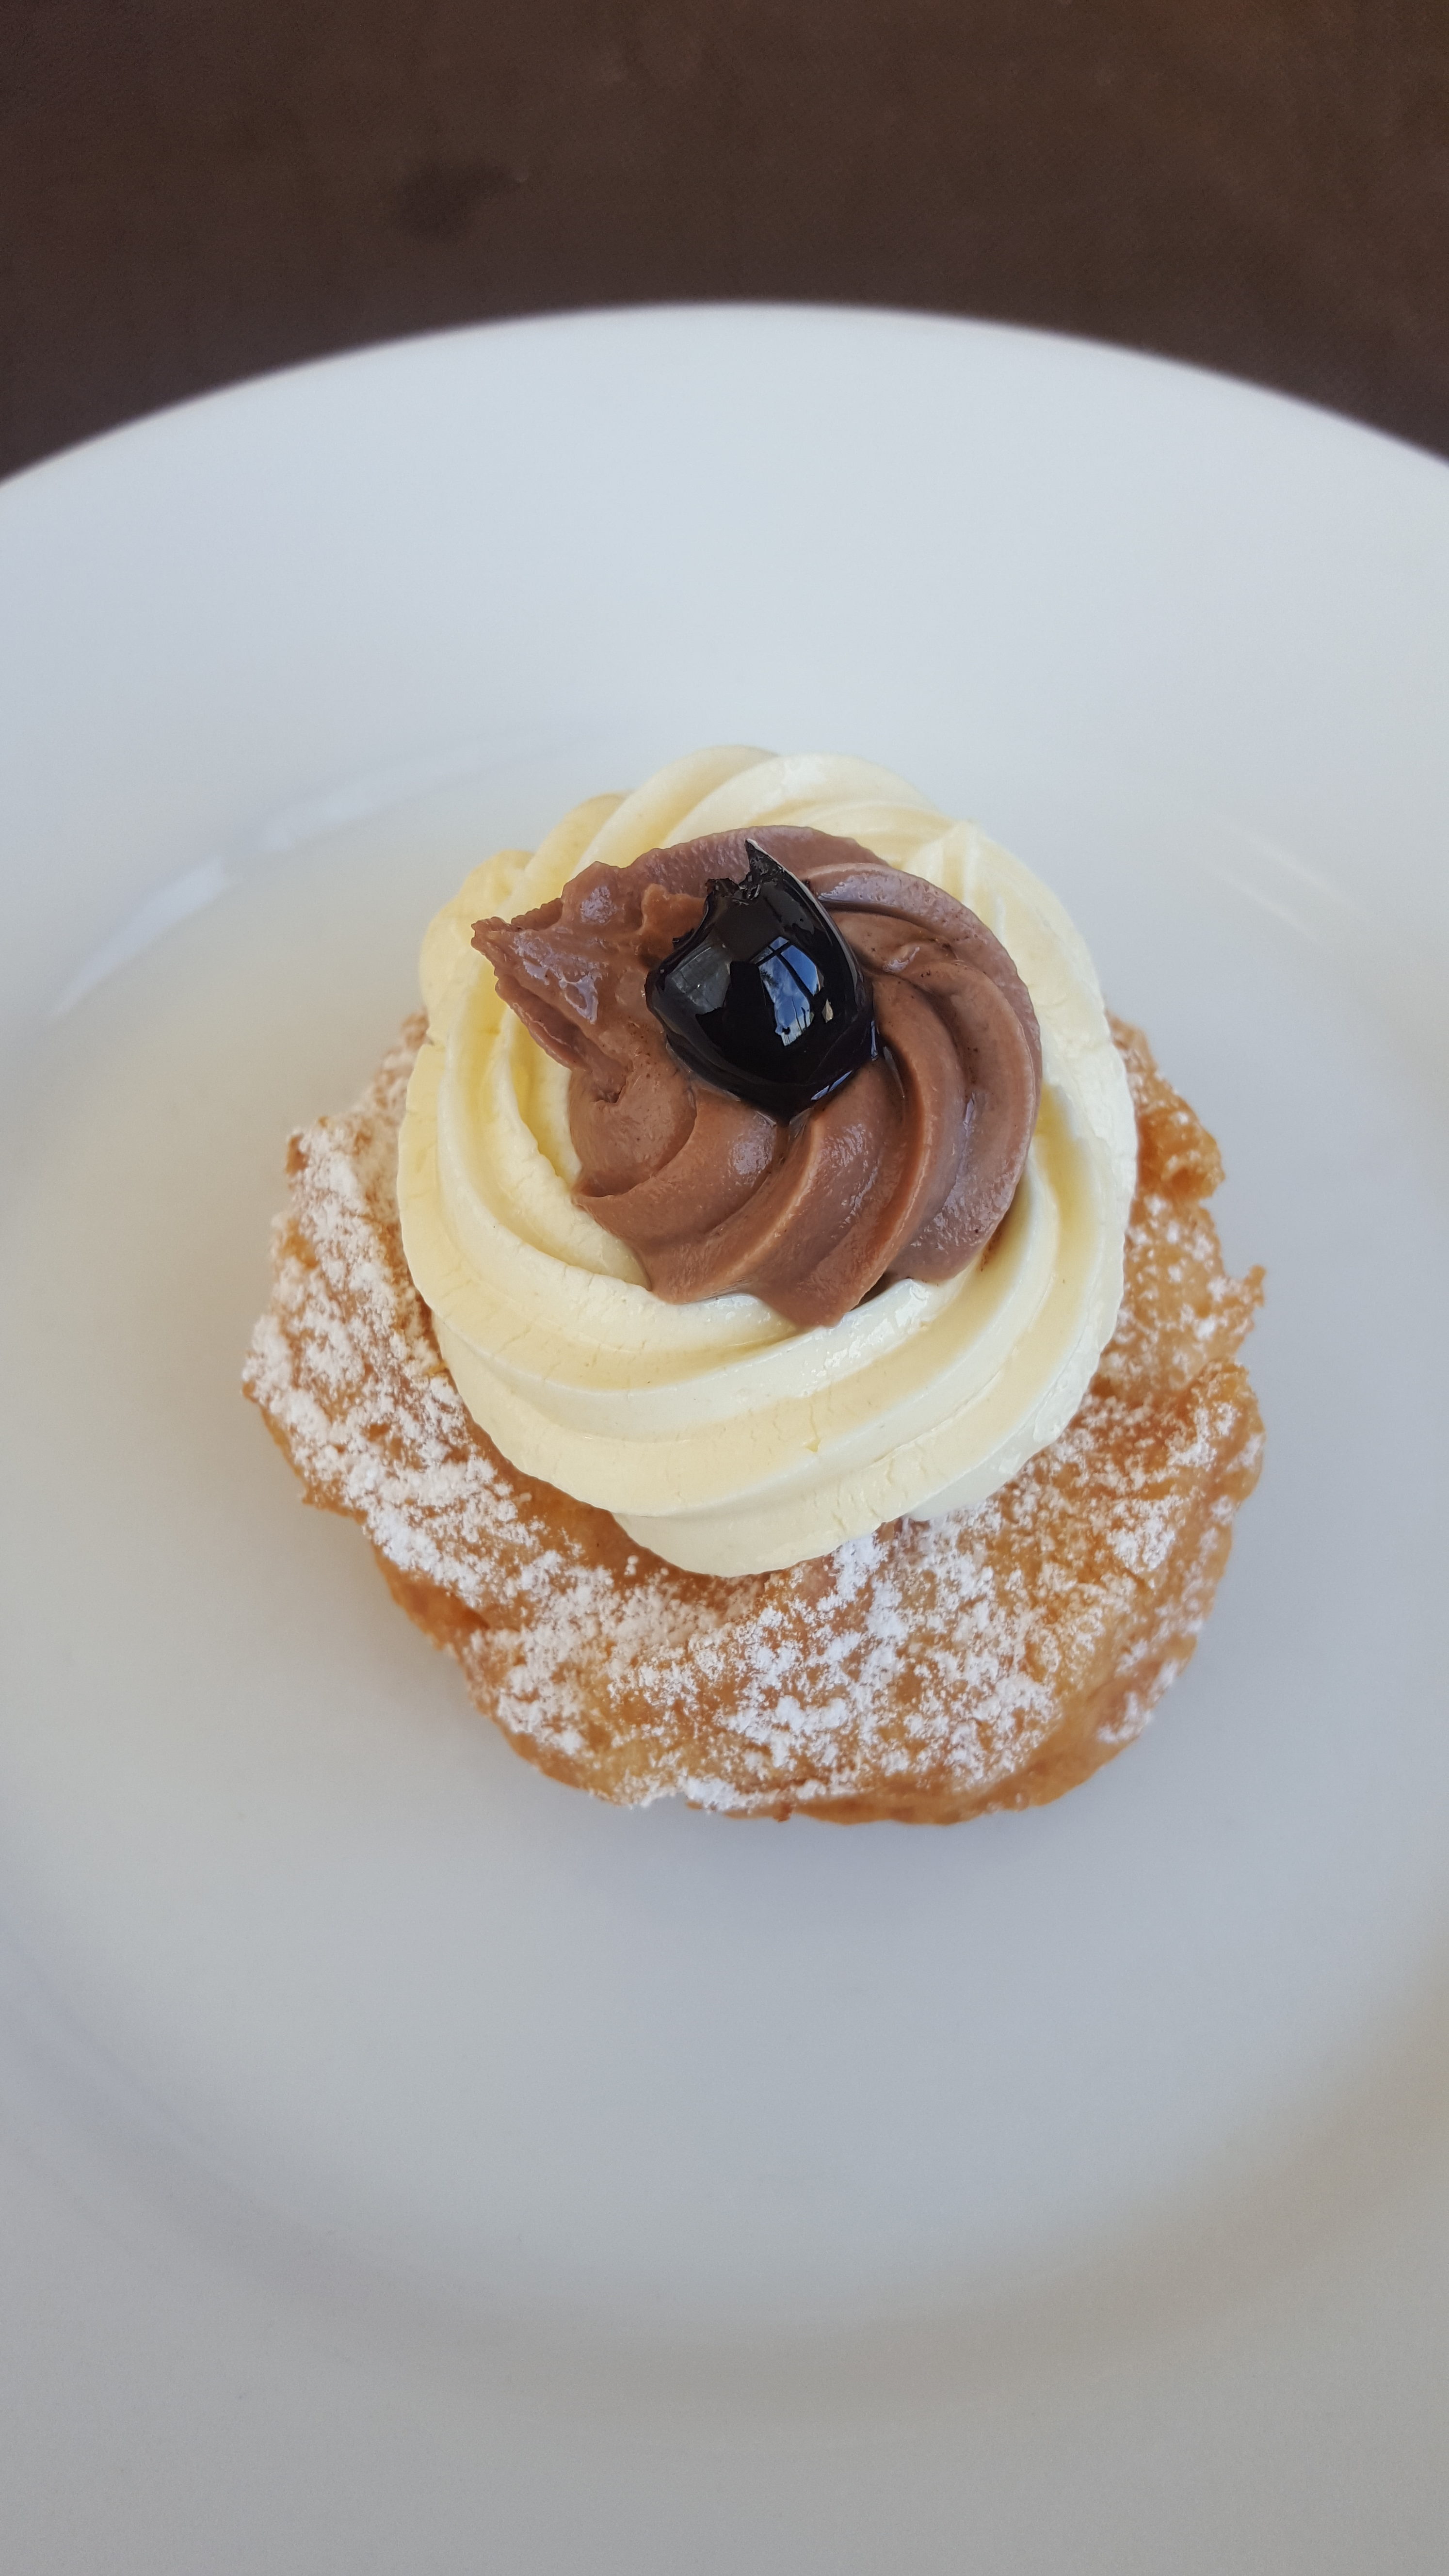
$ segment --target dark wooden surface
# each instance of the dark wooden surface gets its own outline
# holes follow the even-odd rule
[[[0,470],[162,403],[254,371],[371,339],[474,318],[602,302],[750,296],[864,301],[1015,318],[1176,354],[1306,395],[1449,453],[1449,0],[0,0]]]

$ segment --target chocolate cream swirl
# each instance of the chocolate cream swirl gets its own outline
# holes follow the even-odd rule
[[[1086,945],[1056,898],[1019,861],[892,774],[849,756],[714,746],[686,755],[622,795],[596,796],[560,817],[536,848],[484,855],[426,929],[419,966],[429,1025],[412,1074],[398,1153],[398,1206],[406,1261],[431,1313],[441,1359],[481,1430],[520,1471],[613,1514],[632,1542],[693,1571],[730,1579],[827,1553],[906,1513],[926,1517],[979,1504],[1061,1431],[1080,1403],[1117,1314],[1136,1155],[1132,1104]],[[1021,1181],[988,1252],[943,1281],[896,1277],[831,1326],[801,1330],[757,1296],[730,1293],[674,1304],[649,1289],[639,1257],[575,1202],[581,1162],[568,1123],[572,1077],[507,1006],[471,931],[480,918],[512,925],[562,899],[573,882],[703,837],[788,826],[848,837],[916,881],[946,892],[992,928],[1026,983],[1041,1025],[1041,1105]]]
[[[674,1305],[747,1290],[798,1327],[831,1326],[889,1279],[944,1282],[966,1269],[1009,1210],[1035,1129],[1041,1086],[1041,1042],[1033,1004],[1004,947],[965,904],[844,837],[806,826],[753,826],[749,836],[811,891],[851,947],[871,988],[879,1051],[825,1101],[788,1123],[703,1081],[676,1058],[644,995],[648,970],[699,924],[710,880],[743,880],[749,865],[742,828],[648,851],[625,867],[587,866],[555,900],[512,920],[477,921],[472,943],[493,965],[499,993],[549,1055],[569,1069],[568,1124],[580,1165],[574,1201],[637,1256],[652,1292]]]

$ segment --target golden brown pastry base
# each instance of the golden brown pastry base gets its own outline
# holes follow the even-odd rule
[[[1249,1380],[1234,1356],[1261,1299],[1261,1272],[1228,1280],[1205,1201],[1223,1177],[1215,1143],[1158,1073],[1139,1033],[1117,1028],[1139,1118],[1140,1162],[1120,1323],[1087,1399],[1065,1433],[986,1504],[921,1525],[906,1520],[798,1568],[728,1581],[681,1573],[633,1545],[610,1517],[515,1471],[470,1420],[447,1375],[401,1253],[395,1194],[396,1132],[422,1023],[411,1023],[356,1109],[292,1138],[290,1206],[275,1230],[273,1298],[258,1328],[244,1381],[313,1501],[361,1522],[397,1601],[460,1665],[474,1699],[525,1756],[558,1780],[625,1804],[673,1794],[728,1813],[941,1823],[1057,1798],[1132,1739],[1191,1654],[1230,1550],[1232,1517],[1259,1475],[1263,1430]]]

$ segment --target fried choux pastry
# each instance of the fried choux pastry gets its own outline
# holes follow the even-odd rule
[[[292,1138],[289,1205],[276,1226],[272,1299],[257,1329],[244,1383],[312,1502],[358,1521],[396,1598],[434,1643],[454,1656],[475,1701],[523,1755],[557,1780],[627,1805],[671,1795],[733,1815],[944,1823],[1054,1799],[1131,1742],[1193,1650],[1229,1553],[1234,1515],[1260,1473],[1262,1422],[1238,1349],[1261,1299],[1261,1273],[1229,1279],[1205,1202],[1222,1177],[1215,1142],[1158,1072],[1142,1035],[1113,1024],[1137,1123],[1138,1161],[1118,1325],[1070,1422],[986,1499],[927,1518],[900,1517],[800,1563],[729,1577],[682,1570],[628,1536],[616,1517],[510,1465],[463,1405],[404,1254],[397,1201],[398,1139],[409,1077],[426,1031],[411,1021],[355,1107]]]

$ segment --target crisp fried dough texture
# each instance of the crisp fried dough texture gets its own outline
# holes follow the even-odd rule
[[[398,1123],[423,1024],[412,1021],[355,1108],[291,1139],[289,1205],[275,1227],[273,1296],[258,1326],[243,1380],[313,1503],[359,1521],[398,1603],[459,1664],[472,1697],[522,1754],[554,1778],[626,1805],[670,1795],[733,1814],[944,1823],[1056,1799],[1133,1739],[1192,1652],[1229,1553],[1233,1516],[1260,1472],[1262,1422],[1237,1350],[1262,1298],[1261,1272],[1229,1279],[1205,1202],[1223,1176],[1216,1143],[1158,1072],[1141,1033],[1113,1024],[1135,1101],[1141,1149],[1120,1319],[1086,1400],[1064,1433],[986,1503],[922,1524],[905,1519],[798,1567],[725,1581],[675,1570],[631,1543],[610,1517],[514,1470],[465,1413],[402,1255],[395,1188]]]

